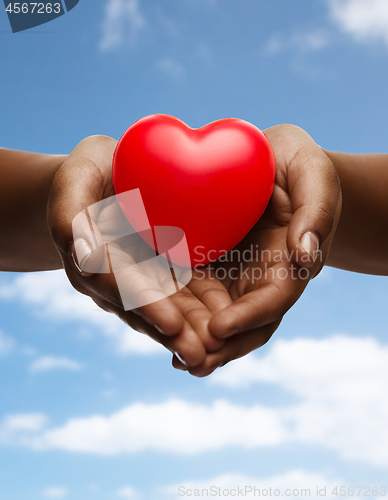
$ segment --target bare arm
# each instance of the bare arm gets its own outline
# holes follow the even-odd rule
[[[325,151],[333,163],[340,179],[343,199],[341,215],[328,258],[327,265],[338,268],[356,272],[380,275],[388,275],[388,155],[384,154],[356,155]]]
[[[179,292],[163,301],[163,307],[153,306],[133,312],[124,312],[116,304],[114,286],[109,287],[109,275],[81,276],[75,268],[66,251],[72,239],[71,224],[74,216],[86,206],[113,194],[111,183],[111,160],[116,142],[109,138],[95,137],[83,141],[69,157],[40,155],[0,149],[0,271],[35,271],[62,268],[60,252],[70,280],[77,289],[89,295],[106,310],[114,312],[135,329],[145,332],[172,351],[180,354],[199,376],[207,375],[217,367],[258,347],[268,340],[279,324],[281,317],[301,293],[300,288],[284,297],[284,284],[279,288],[287,303],[285,308],[272,300],[273,306],[281,311],[274,319],[262,321],[263,296],[249,286],[243,294],[256,293],[258,304],[254,317],[246,317],[246,311],[231,311],[239,301],[226,307],[222,305],[218,295],[213,297],[220,310],[206,311],[206,321],[201,320],[204,331],[187,321],[187,316],[193,308],[198,311],[197,293],[199,297],[210,283],[199,282],[195,294],[180,296]],[[283,233],[284,239],[279,237],[282,248],[288,245],[303,249],[301,235],[307,230],[321,236],[314,240],[327,252],[332,241],[327,265],[363,273],[388,275],[388,155],[352,155],[328,152],[322,157],[322,150],[300,129],[286,125],[268,131],[278,158],[279,202],[282,217],[277,226],[271,225],[266,229]],[[229,335],[236,323],[239,328],[238,333],[227,339],[219,351],[211,352],[207,346],[210,333],[222,340]],[[47,203],[50,192],[50,228],[55,240],[54,246],[47,223]],[[308,264],[312,276],[321,263],[312,261]],[[340,178],[343,196],[342,213],[339,217],[341,195],[336,175]],[[284,217],[287,206],[290,211],[289,217]],[[293,159],[290,165],[287,159],[290,155]],[[295,169],[292,183],[292,165]],[[286,146],[291,141],[290,152]]]
[[[55,156],[8,150],[0,148],[0,271],[39,271],[57,269],[62,267],[61,260],[50,235],[47,223],[47,205],[49,193],[54,176],[66,157],[62,156]]]

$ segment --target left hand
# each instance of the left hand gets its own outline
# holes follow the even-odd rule
[[[229,306],[224,302],[222,310],[215,310],[208,326],[210,333],[218,339],[226,339],[224,346],[217,352],[207,354],[205,361],[200,365],[187,370],[194,376],[207,376],[217,368],[264,345],[279,326],[283,316],[298,299],[311,279],[319,273],[326,261],[341,211],[341,194],[340,185],[334,166],[328,157],[306,132],[298,127],[290,125],[281,125],[265,130],[274,151],[277,169],[273,195],[264,214],[255,226],[229,256],[236,255],[238,260],[230,258],[228,262],[213,262],[212,280],[218,293],[220,280],[229,294]],[[198,271],[188,288],[208,306],[216,301],[212,295],[208,267]],[[253,250],[253,260],[243,263],[244,250]],[[179,369],[188,369],[174,356],[173,365]],[[206,280],[202,282],[201,276],[206,271]],[[205,283],[208,290],[204,295]]]
[[[208,308],[181,283],[179,292],[165,266],[156,264],[147,266],[136,265],[136,254],[143,252],[146,245],[138,246],[140,238],[131,241],[131,245],[122,249],[114,243],[109,244],[110,259],[121,260],[128,265],[122,267],[126,286],[124,291],[127,298],[136,302],[139,297],[151,296],[150,300],[139,300],[139,306],[131,310],[125,310],[115,277],[109,268],[97,273],[102,262],[101,243],[106,243],[101,236],[100,228],[109,241],[116,240],[114,220],[119,226],[119,232],[125,227],[115,212],[115,204],[106,204],[114,195],[112,179],[112,159],[117,142],[112,137],[94,136],[83,140],[62,163],[52,182],[47,212],[48,226],[55,246],[61,258],[63,267],[71,283],[76,290],[90,297],[100,308],[117,315],[132,328],[148,335],[184,360],[187,366],[191,367],[203,364],[207,354],[220,348],[225,342],[210,335],[207,326],[212,315]],[[225,294],[221,283],[213,293],[218,308],[225,304]],[[73,223],[81,213],[76,242]],[[82,212],[89,207],[89,217],[82,217]],[[206,280],[201,285],[206,288]]]

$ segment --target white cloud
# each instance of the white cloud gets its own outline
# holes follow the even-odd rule
[[[1,423],[0,421],[0,442],[6,444],[12,444],[16,442],[22,445],[25,443],[25,439],[29,440],[32,434],[41,431],[46,425],[48,421],[47,417],[42,414],[32,413],[30,414],[16,414],[5,417]]]
[[[265,52],[268,56],[272,56],[288,50],[297,51],[300,55],[308,52],[321,50],[327,46],[330,42],[329,36],[325,31],[319,30],[314,31],[302,32],[298,32],[288,36],[286,35],[276,34],[271,37],[268,41],[265,48]]]
[[[19,431],[38,431],[42,429],[47,423],[47,419],[44,415],[40,414],[19,414],[11,416],[5,418],[0,428],[4,432],[11,433]]]
[[[23,422],[20,417],[6,417],[1,428],[12,430],[2,438],[9,444],[20,445],[37,450],[49,450],[54,449],[101,455],[131,454],[149,450],[181,454],[196,454],[233,447],[248,449],[286,445],[299,447],[305,445],[331,450],[343,459],[357,460],[381,467],[388,467],[388,434],[385,429],[388,418],[388,346],[368,338],[353,338],[342,335],[324,339],[299,339],[273,342],[264,355],[252,355],[237,361],[217,372],[209,379],[211,383],[238,390],[256,383],[272,385],[275,392],[278,388],[289,396],[284,404],[273,407],[262,404],[242,405],[220,400],[208,405],[176,399],[155,404],[135,403],[109,416],[99,415],[71,419],[60,426],[50,428],[45,420],[38,420],[39,425],[28,430],[28,425],[9,425],[9,422]]]
[[[145,26],[146,22],[139,5],[139,0],[106,0],[105,18],[103,24],[103,37],[100,43],[100,48],[105,51],[113,49],[121,46],[128,42],[133,48],[136,44],[140,33]]]
[[[37,450],[59,449],[76,452],[104,455],[129,454],[149,450],[182,454],[192,454],[220,449],[229,446],[239,446],[245,448],[253,448],[258,446],[277,445],[285,439],[284,430],[276,410],[269,409],[258,406],[246,407],[232,404],[225,401],[217,401],[210,405],[206,405],[178,400],[172,400],[156,404],[135,403],[108,417],[98,415],[70,420],[61,427],[48,429],[37,433],[32,432],[28,443],[24,435],[21,443],[16,434],[12,435],[14,445],[22,444]]]
[[[0,331],[0,357],[9,353],[12,349],[14,345],[14,340],[4,334]]]
[[[183,65],[172,58],[167,57],[160,59],[157,63],[157,68],[167,75],[171,77],[176,80],[180,80],[185,77],[185,69]]]
[[[33,361],[30,366],[30,370],[32,373],[41,372],[45,372],[55,370],[60,370],[79,371],[83,368],[81,364],[71,359],[65,357],[43,356]]]
[[[279,340],[273,343],[267,354],[263,356],[256,353],[236,361],[215,373],[210,380],[211,383],[237,388],[244,387],[256,382],[268,382],[277,384],[299,397],[322,400],[322,398],[336,400],[344,399],[363,403],[375,397],[376,391],[386,389],[388,385],[388,345],[381,345],[377,340],[370,338],[355,338],[342,335],[337,335],[328,338],[320,339],[302,338],[285,341]]]
[[[165,495],[162,498],[169,499],[177,498],[177,494],[183,497],[183,493],[189,493],[191,497],[196,497],[216,496],[209,493],[221,490],[225,497],[261,498],[264,496],[273,497],[277,488],[280,492],[279,496],[286,496],[286,490],[296,493],[289,496],[289,498],[300,497],[317,498],[317,486],[321,490],[326,486],[327,497],[337,484],[345,484],[341,480],[328,477],[320,473],[310,473],[299,469],[280,474],[266,478],[253,477],[236,473],[225,474],[206,480],[183,481],[179,484],[160,488],[160,492]],[[268,494],[272,488],[272,495]]]
[[[149,355],[166,353],[165,349],[145,335],[136,332],[122,322],[115,316],[99,309],[90,298],[75,291],[72,287],[63,271],[54,271],[52,272],[20,274],[13,280],[6,279],[4,275],[0,276],[0,299],[7,300],[14,300],[31,307],[36,316],[58,323],[73,322],[93,328],[93,331],[101,332],[113,341],[118,351],[123,354]]]
[[[388,45],[388,4],[387,0],[326,0],[328,11],[330,21],[340,28],[340,30],[352,36],[359,41],[376,41],[381,40]],[[268,41],[264,50],[266,55],[272,56],[290,50],[296,53],[299,58],[309,52],[316,52],[325,48],[330,45],[335,37],[334,32],[332,28],[318,28],[314,30],[299,31],[289,35],[277,33],[272,36]],[[300,60],[295,63],[299,69]]]
[[[388,418],[388,402],[386,396],[388,389],[388,346],[379,344],[376,340],[368,338],[354,338],[343,336],[336,336],[322,340],[298,339],[274,343],[266,356],[251,355],[234,363],[215,373],[210,382],[234,388],[246,387],[254,383],[266,383],[275,384],[298,398],[299,402],[281,410],[285,419],[291,425],[292,431],[287,435],[290,441],[322,446],[337,451],[341,457],[348,459],[356,459],[379,465],[388,466],[388,434],[385,429]]]
[[[45,489],[42,493],[42,495],[46,498],[54,499],[57,498],[64,498],[67,496],[68,492],[66,488],[54,486],[53,487],[49,487]]]
[[[388,46],[388,4],[387,0],[328,0],[331,18],[339,25],[342,30],[361,40],[375,40],[382,39]]]
[[[121,488],[116,492],[116,496],[120,498],[129,499],[133,499],[138,498],[138,494],[135,489],[129,486],[126,486]]]

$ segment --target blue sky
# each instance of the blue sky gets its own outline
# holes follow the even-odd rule
[[[224,488],[252,484],[262,488],[312,488],[327,485],[328,493],[336,485],[382,485],[386,479],[388,464],[387,420],[388,346],[386,339],[386,279],[326,269],[309,287],[297,305],[289,312],[271,342],[258,352],[223,369],[209,379],[199,380],[171,368],[169,355],[151,341],[130,330],[71,289],[63,273],[0,274],[0,499],[13,500],[52,498],[104,500],[119,498],[166,500],[179,498],[177,486],[214,484]],[[323,148],[354,152],[387,152],[388,10],[386,0],[165,0],[80,0],[79,6],[61,18],[27,32],[12,35],[5,10],[0,9],[0,146],[49,153],[67,153],[88,134],[106,134],[118,138],[134,120],[157,111],[175,115],[195,128],[222,117],[239,117],[263,128],[280,123],[290,122],[305,128]]]

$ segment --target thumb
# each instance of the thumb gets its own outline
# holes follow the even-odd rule
[[[300,266],[310,268],[321,258],[322,265],[327,256],[336,226],[337,226],[341,209],[341,192],[339,179],[331,161],[321,148],[314,144],[313,148],[308,148],[294,156],[288,171],[288,185],[293,211],[293,215],[288,228],[287,241],[288,249],[294,261]]]
[[[92,252],[102,243],[98,229],[93,223],[91,227],[91,219],[78,215],[87,212],[88,208],[106,198],[114,195],[111,168],[113,155],[117,142],[109,137],[95,136],[84,140],[79,144],[65,161],[55,176],[50,193],[48,207],[48,223],[54,242],[64,261],[70,257],[72,253],[76,253],[75,265],[81,273],[79,263],[87,257],[88,251]]]

